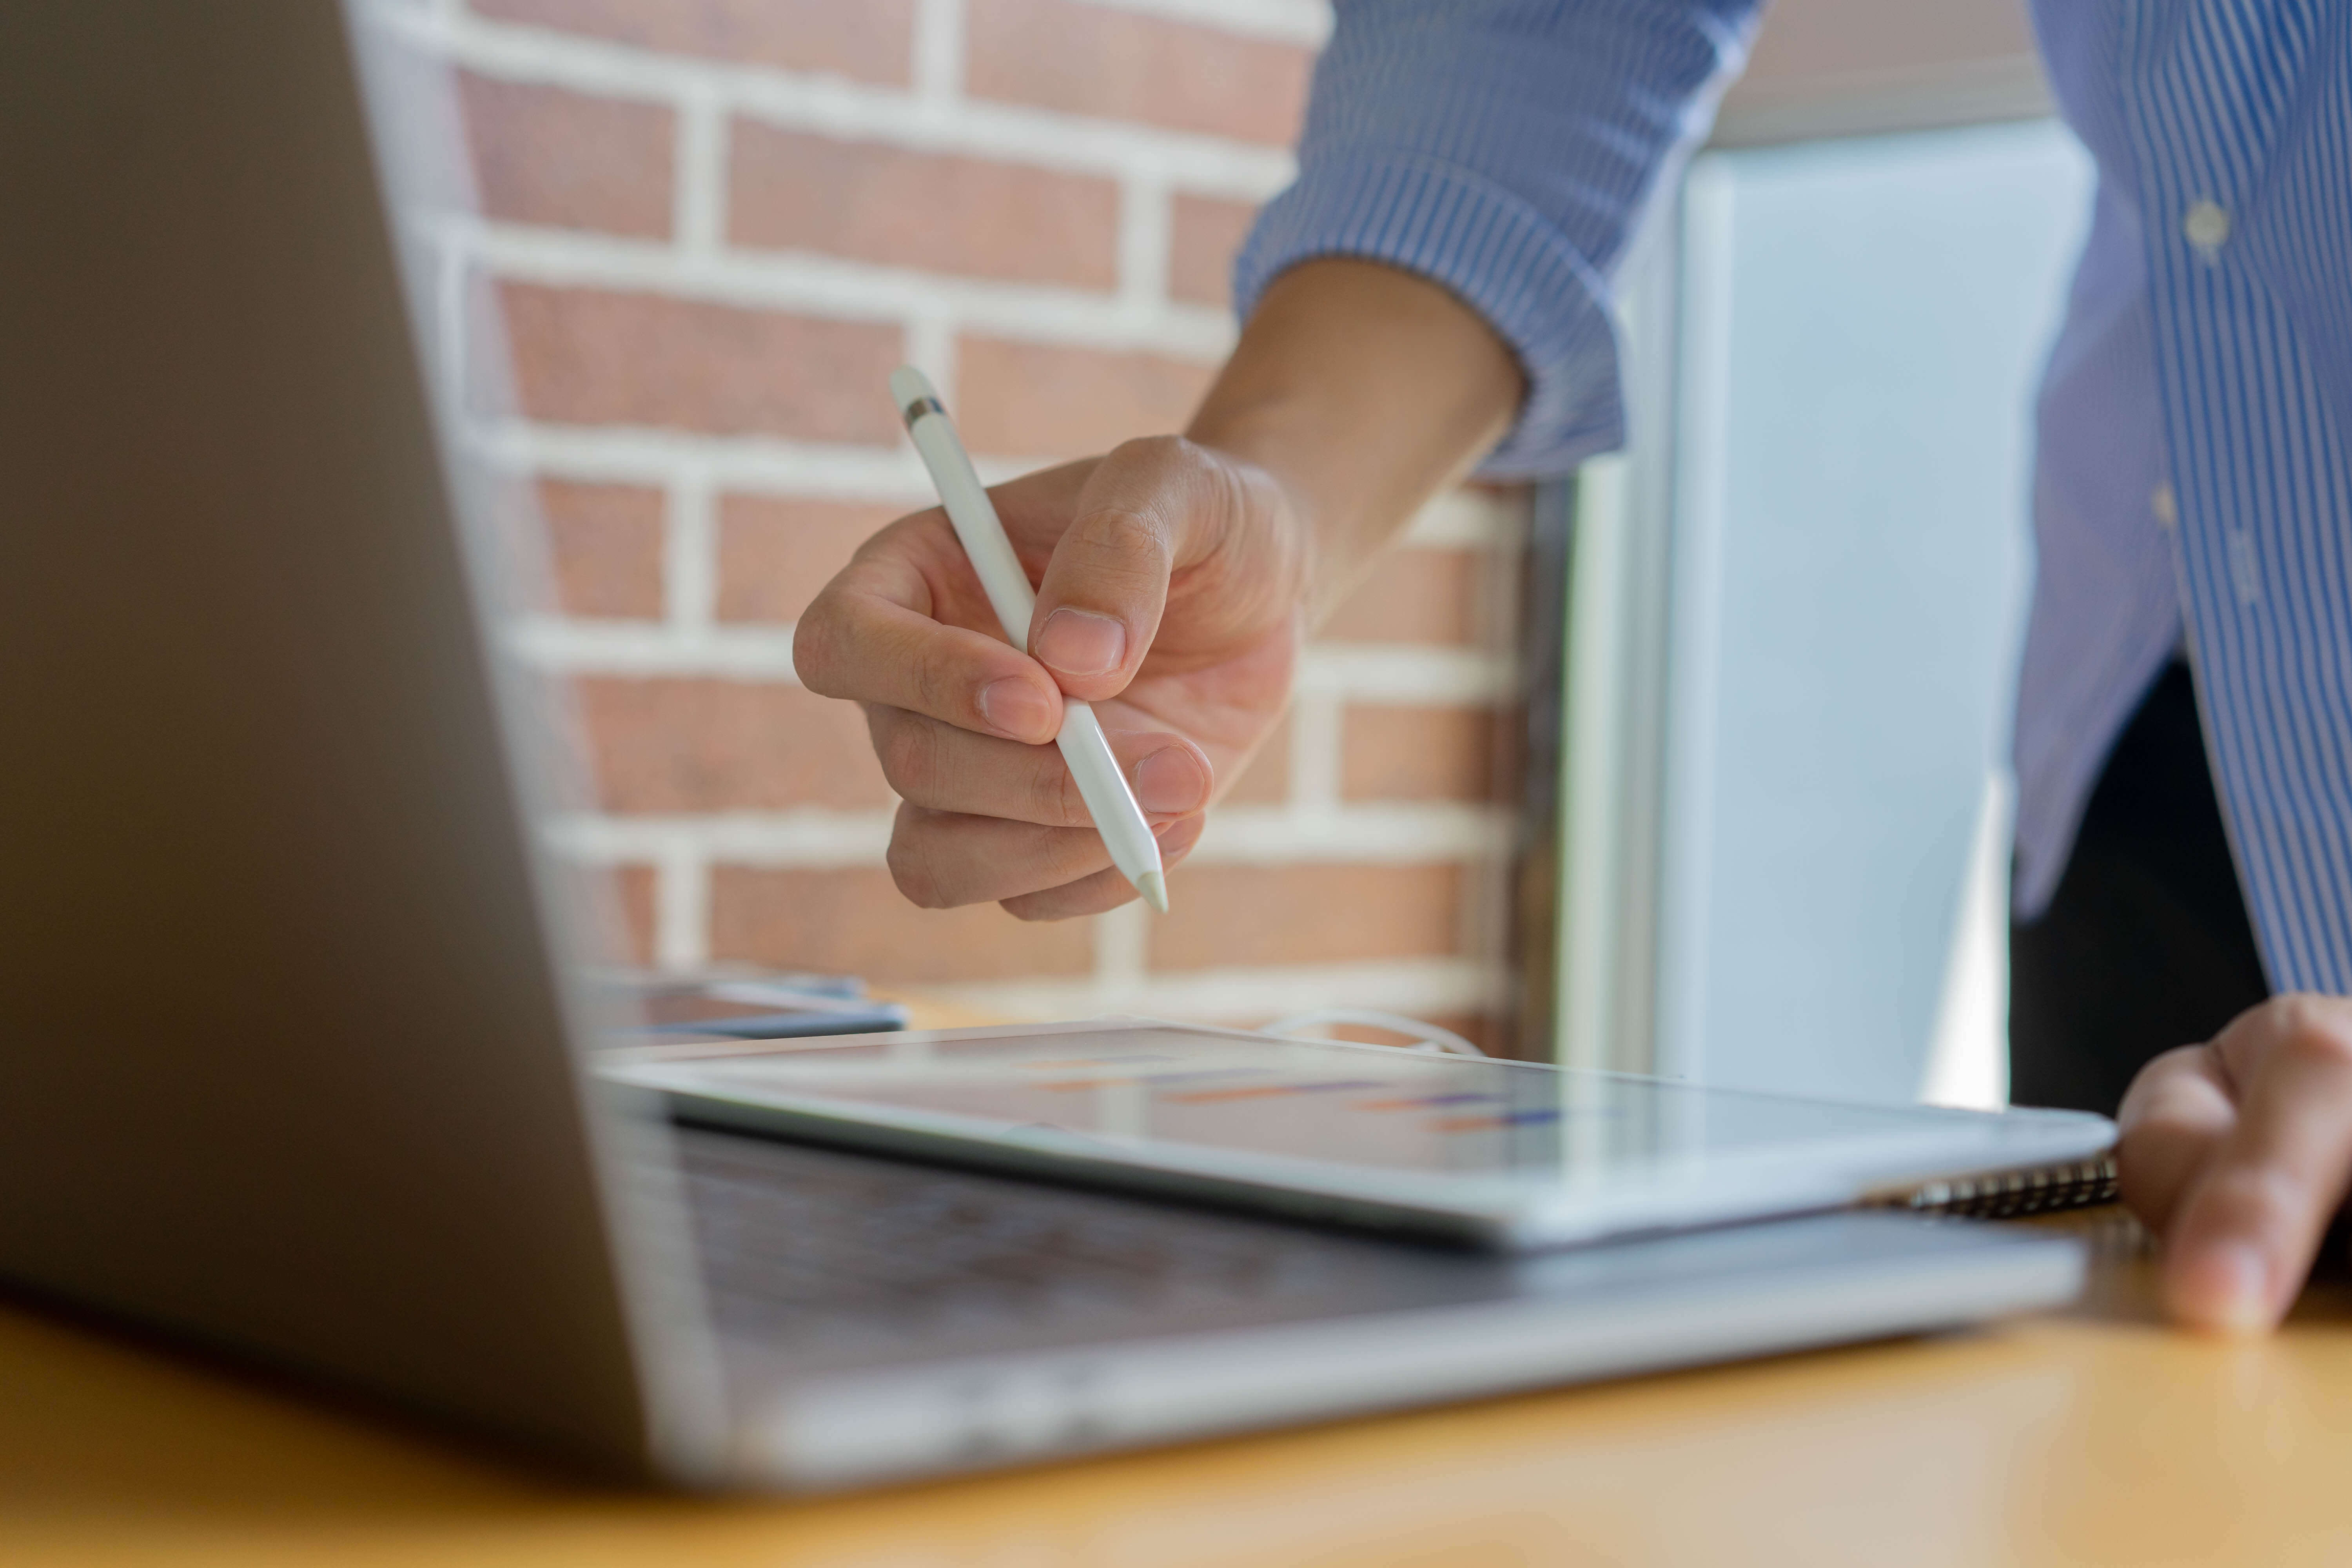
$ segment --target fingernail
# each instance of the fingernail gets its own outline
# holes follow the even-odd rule
[[[1137,763],[1133,773],[1137,801],[1147,812],[1176,814],[1192,811],[1204,803],[1209,783],[1206,773],[1193,754],[1181,746],[1170,746],[1150,753]]]
[[[1049,698],[1030,682],[1018,678],[1006,678],[984,686],[979,696],[979,706],[985,720],[1001,732],[1017,739],[1032,739],[1051,729],[1052,707]]]
[[[1116,619],[1090,612],[1064,607],[1052,612],[1036,636],[1035,653],[1040,661],[1061,673],[1081,676],[1101,674],[1116,669],[1123,659],[1127,639],[1124,626]]]
[[[2261,1253],[2246,1244],[2231,1242],[2208,1247],[2180,1260],[2174,1270],[2172,1302],[2179,1314],[2203,1327],[2235,1334],[2262,1333],[2272,1326],[2273,1311],[2267,1263]]]

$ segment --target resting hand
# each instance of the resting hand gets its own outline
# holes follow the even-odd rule
[[[861,702],[885,776],[901,798],[887,859],[898,889],[916,904],[937,909],[993,900],[1022,919],[1055,919],[1106,910],[1137,895],[1113,865],[1053,741],[1066,695],[1090,700],[1171,865],[1197,841],[1208,805],[1265,737],[1285,708],[1305,623],[1306,541],[1282,490],[1262,469],[1173,437],[1128,442],[1109,454],[1024,477],[991,491],[1011,542],[1039,588],[1026,650],[1009,647],[943,510],[903,517],[866,542],[799,622],[794,663],[809,689]]]
[[[2168,1310],[2186,1323],[2229,1331],[2256,1332],[2273,1328],[2293,1302],[2352,1177],[2352,1000],[2305,994],[2277,997],[2242,1015],[2209,1044],[2175,1049],[2151,1062],[2136,1079],[2121,1107],[2118,1160],[2124,1198],[2165,1241],[2164,1289]]]

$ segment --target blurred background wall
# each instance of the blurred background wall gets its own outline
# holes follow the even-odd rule
[[[409,45],[454,65],[478,205],[419,226],[438,285],[444,361],[458,367],[474,445],[509,482],[509,528],[543,533],[547,590],[520,627],[529,655],[576,690],[601,804],[557,826],[567,853],[614,871],[636,957],[672,967],[726,962],[847,972],[1024,1016],[1126,1009],[1242,1023],[1332,1004],[1402,1010],[1496,1042],[1512,1003],[1503,922],[1515,765],[1507,759],[1524,505],[1515,494],[1469,490],[1434,507],[1308,650],[1294,711],[1172,879],[1174,913],[1153,921],[1138,905],[1087,921],[1024,925],[992,907],[937,913],[905,904],[882,866],[893,806],[855,710],[799,689],[789,658],[793,620],[862,537],[930,497],[882,385],[901,359],[932,374],[991,479],[1181,425],[1232,338],[1227,267],[1255,205],[1285,183],[1312,56],[1329,22],[1316,0],[387,0],[388,22]],[[510,405],[483,392],[489,319],[467,299],[496,300],[511,364]]]

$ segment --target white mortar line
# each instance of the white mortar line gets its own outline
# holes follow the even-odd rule
[[[631,863],[680,857],[766,868],[835,868],[881,865],[895,816],[890,810],[847,812],[803,807],[787,813],[728,815],[695,817],[588,816],[559,817],[545,824],[543,831],[551,846],[567,857],[593,863]]]
[[[1305,651],[1292,721],[1292,801],[1301,806],[1322,810],[1339,800],[1339,714],[1343,703],[1395,706],[1491,706],[1509,692],[1509,659],[1456,649],[1389,648],[1320,645]],[[792,627],[713,625],[696,625],[678,615],[676,597],[671,605],[677,625],[540,616],[519,616],[510,629],[518,652],[541,668],[569,672],[649,675],[709,674],[789,680],[794,679],[791,658]],[[707,554],[687,563],[688,571],[708,574]],[[709,592],[700,583],[675,587],[673,595]]]
[[[668,487],[689,468],[706,475],[716,489],[775,495],[876,501],[911,508],[935,501],[927,477],[909,449],[805,444],[767,437],[736,437],[619,426],[572,426],[473,420],[463,430],[464,442],[483,460],[531,468],[548,477]],[[1455,549],[1486,545],[1483,502],[1457,510],[1442,499],[1423,515],[1439,521],[1415,524],[1399,548]],[[909,359],[952,395],[956,365],[952,325],[942,316],[909,323]],[[1419,650],[1409,645],[1318,644],[1329,656],[1360,664],[1362,659],[1433,650],[1448,667],[1448,680],[1485,679],[1463,674],[1457,649]],[[994,483],[1031,470],[1050,458],[979,459],[982,475]],[[461,323],[455,299],[462,271],[445,279],[446,330],[456,335]]]
[[[709,962],[709,864],[687,843],[667,845],[655,864],[655,910],[654,958],[658,968],[697,968]]]
[[[1512,827],[1511,815],[1500,806],[1428,801],[1424,803],[1370,803],[1318,808],[1228,807],[1213,813],[1188,864],[1364,864],[1407,865],[1499,858],[1509,851]]]
[[[1413,517],[1399,542],[1404,545],[1434,548],[1515,548],[1525,532],[1524,504],[1481,490],[1460,489],[1440,495]]]
[[[1087,0],[1101,7],[1206,26],[1228,32],[1319,48],[1328,37],[1331,24],[1330,9],[1325,0]]]
[[[919,0],[913,23],[912,90],[916,98],[940,112],[961,100],[965,65],[965,0]]]
[[[1343,711],[1343,699],[1332,690],[1301,690],[1293,701],[1290,721],[1290,807],[1297,814],[1328,813],[1339,805]]]
[[[604,622],[528,616],[516,618],[508,630],[515,652],[532,667],[553,672],[635,676],[707,676],[796,684],[792,658],[792,627],[681,626],[632,622]]]
[[[906,324],[907,359],[924,373],[948,401],[951,415],[961,412],[956,405],[958,362],[956,321],[952,311],[938,309],[920,309],[909,315]]]
[[[1094,985],[1107,997],[1127,993],[1141,984],[1147,973],[1150,910],[1139,900],[1093,918]]]
[[[1303,657],[1292,728],[1292,801],[1301,806],[1322,810],[1339,800],[1339,712],[1343,703],[1396,706],[1491,706],[1509,691],[1508,658],[1455,649],[1387,648],[1324,645],[1309,647]],[[690,537],[686,545],[704,552],[685,563],[688,572],[704,575],[673,588],[673,625],[541,616],[519,616],[510,629],[517,651],[540,668],[568,672],[648,675],[709,674],[793,680],[792,626],[735,626],[694,623],[679,613],[678,595],[708,595],[707,546]]]
[[[1324,643],[1310,646],[1302,655],[1295,689],[1301,702],[1311,695],[1400,705],[1486,706],[1507,700],[1517,687],[1512,660],[1487,652],[1465,648]]]
[[[912,449],[804,444],[761,437],[716,437],[632,426],[585,426],[474,422],[463,433],[469,448],[487,460],[588,478],[666,485],[683,464],[700,463],[719,488],[824,498],[914,500],[929,494],[927,477]]]
[[[1353,806],[1310,816],[1281,808],[1233,806],[1215,813],[1188,864],[1285,865],[1289,864],[1408,865],[1497,861],[1507,851],[1512,820],[1503,809],[1452,803],[1402,803]],[[840,811],[809,807],[782,812],[686,816],[572,816],[554,818],[544,828],[551,844],[571,858],[595,863],[657,861],[673,855],[767,868],[826,868],[880,865],[895,816],[889,809]],[[1105,937],[1097,931],[1097,967],[1143,963],[1133,951],[1115,945],[1133,936]]]
[[[681,637],[699,647],[715,623],[719,584],[716,498],[708,473],[698,465],[685,465],[674,475],[667,488],[663,557],[665,607],[667,623]]]
[[[1118,299],[1123,308],[1136,321],[1148,323],[1164,316],[1169,307],[1168,281],[1172,230],[1172,200],[1166,184],[1147,175],[1134,175],[1122,183],[1118,218]],[[1221,330],[1225,326],[1221,315],[1216,320]]]
[[[720,474],[725,465],[714,465],[699,453],[687,452],[647,462],[634,454],[582,453],[566,447],[561,453],[549,448],[538,477],[592,482],[626,482],[667,490],[689,473],[700,477],[717,492],[756,493],[799,500],[811,492],[793,483],[776,483],[772,476],[755,477],[736,472],[720,482],[711,476]],[[918,489],[894,483],[882,491],[858,487],[824,492],[826,496],[900,507],[904,510],[937,499]],[[469,449],[473,456],[485,461],[491,443],[487,439],[473,442]]]
[[[706,89],[686,91],[677,102],[674,179],[674,237],[678,249],[687,255],[707,257],[718,253],[725,245],[728,174],[725,111],[715,95]]]
[[[1209,363],[1223,357],[1235,337],[1233,322],[1224,311],[1159,300],[1145,301],[1119,294],[1009,284],[876,265],[812,253],[730,249],[704,255],[661,243],[479,220],[460,214],[441,218],[437,226],[478,266],[500,278],[542,284],[644,292],[750,309],[780,310],[827,319],[877,321],[944,312],[961,326],[998,335],[1104,350],[1140,349]]]

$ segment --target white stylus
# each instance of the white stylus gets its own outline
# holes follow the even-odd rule
[[[888,386],[950,519],[1009,641],[1027,651],[1034,595],[991,501],[933,387],[919,370],[903,366],[890,375]],[[1170,909],[1160,847],[1088,702],[1065,696],[1063,722],[1055,741],[1116,867],[1153,908],[1163,913]]]

